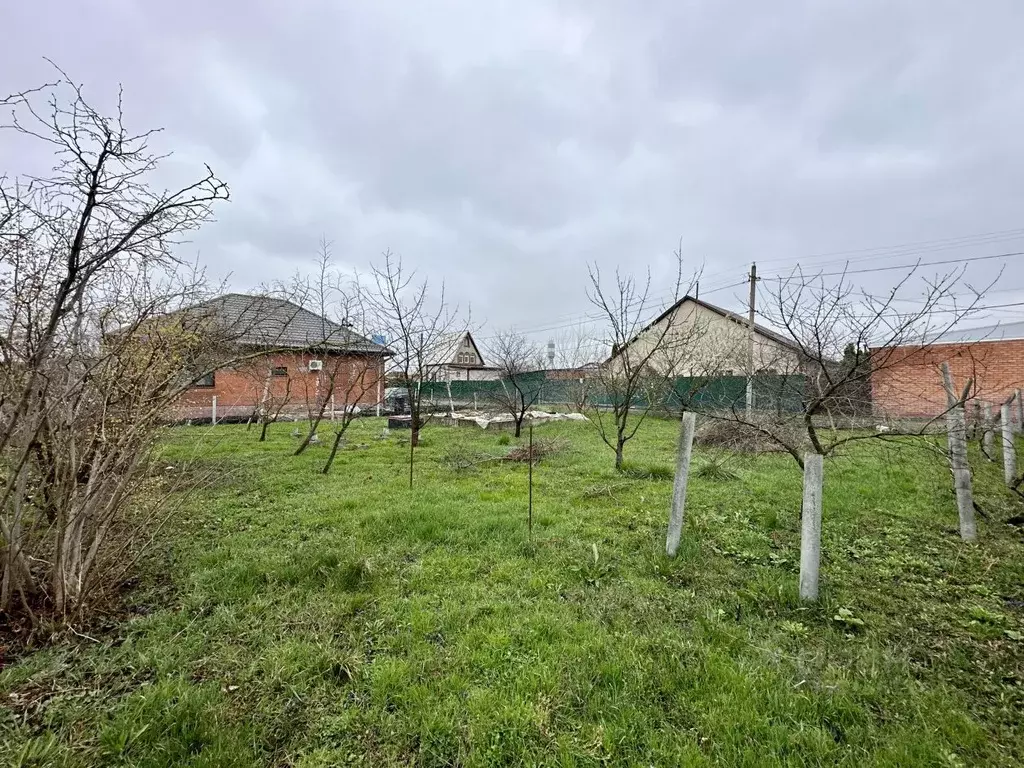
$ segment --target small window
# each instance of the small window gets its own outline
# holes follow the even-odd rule
[[[286,366],[277,366],[271,368],[271,375],[277,377],[277,376],[286,377],[288,374],[288,370]]]
[[[215,377],[214,372],[209,372],[198,379],[193,384],[194,387],[211,388],[215,386]]]

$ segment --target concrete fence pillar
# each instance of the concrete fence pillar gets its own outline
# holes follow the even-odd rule
[[[682,416],[677,460],[669,525],[666,543],[666,554],[672,558],[676,555],[680,541],[684,522],[686,496],[694,433],[695,429],[695,414],[688,412]]]
[[[821,546],[822,497],[823,483],[823,456],[816,453],[809,453],[804,455],[804,478],[801,523],[799,593],[802,600],[812,601],[818,598],[819,573]]]

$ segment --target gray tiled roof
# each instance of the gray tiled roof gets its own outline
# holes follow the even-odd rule
[[[386,348],[334,322],[284,299],[235,293],[228,293],[184,310],[189,313],[205,313],[232,337],[233,342],[246,346],[301,349],[312,348],[331,348],[340,351],[387,354]]]

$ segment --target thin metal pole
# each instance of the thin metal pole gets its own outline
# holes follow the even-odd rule
[[[533,504],[533,470],[533,427],[532,422],[529,425],[529,451],[528,474],[529,492],[528,523],[529,536],[532,541]]]
[[[755,354],[755,312],[757,275],[756,264],[752,264],[749,276],[748,337],[748,363],[746,390],[746,415],[748,420],[752,417],[754,395],[753,382]]]

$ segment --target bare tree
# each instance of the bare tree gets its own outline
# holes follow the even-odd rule
[[[169,248],[211,218],[213,204],[228,197],[227,187],[208,169],[198,181],[176,191],[155,191],[149,181],[163,157],[148,149],[153,132],[132,133],[123,126],[121,111],[109,118],[88,105],[80,88],[62,74],[59,82],[1,100],[13,113],[6,127],[16,139],[40,142],[54,153],[55,166],[47,176],[13,181],[0,179],[0,458],[4,477],[0,494],[0,610],[34,619],[40,606],[70,620],[86,608],[123,546],[111,546],[112,539],[135,541],[144,527],[139,519],[160,506],[160,495],[145,495],[152,446],[169,402],[190,383],[183,371],[203,372],[214,349],[205,328],[160,319],[167,310],[193,302],[205,294],[202,276],[182,276]]]
[[[365,329],[366,317],[363,295],[355,281],[345,279],[332,265],[331,244],[323,237],[320,244],[317,274],[306,292],[321,321],[320,340],[308,351],[323,356],[321,368],[313,378],[303,380],[310,427],[294,453],[299,456],[308,447],[329,409],[335,433],[331,453],[323,471],[328,472],[345,432],[369,396],[375,402],[379,399],[377,391],[382,370],[382,352],[353,329]]]
[[[607,350],[595,338],[595,330],[585,323],[563,330],[552,339],[555,346],[555,358],[550,375],[562,383],[568,407],[577,412],[582,412],[588,403],[598,363],[607,357]]]
[[[436,297],[431,298],[428,280],[417,281],[415,270],[406,270],[401,259],[390,251],[384,251],[381,262],[371,267],[370,282],[364,294],[368,310],[374,318],[375,327],[385,333],[392,356],[389,368],[406,389],[411,416],[411,449],[418,445],[420,431],[432,415],[429,401],[425,404],[421,384],[429,379],[440,349],[448,347],[454,331],[460,328],[457,311],[447,304],[443,282]]]
[[[493,366],[497,368],[500,376],[500,387],[492,391],[491,398],[502,412],[510,415],[514,422],[516,438],[520,437],[523,423],[528,413],[537,403],[544,391],[545,386],[544,361],[540,347],[515,330],[500,331],[494,336],[489,347],[489,357]]]
[[[249,422],[250,427],[254,421],[259,427],[258,442],[265,442],[270,425],[278,421],[292,402],[294,393],[293,378],[287,367],[274,366],[271,360],[264,357],[251,360],[246,364],[238,366],[237,370],[251,381],[253,390],[261,392]]]
[[[675,381],[685,370],[699,334],[698,323],[683,323],[671,309],[649,324],[648,320],[658,306],[651,292],[651,277],[649,269],[643,284],[616,270],[614,282],[606,283],[599,268],[593,264],[589,268],[590,285],[587,296],[599,311],[604,337],[599,340],[611,349],[611,357],[595,372],[598,390],[591,399],[593,420],[604,443],[615,452],[615,469],[622,469],[625,444],[633,438],[652,409],[661,407],[669,397]],[[695,281],[694,276],[684,290],[682,253],[678,250],[674,253],[676,269],[669,302],[673,307]]]
[[[904,436],[917,436],[933,431],[934,422],[949,410],[961,409],[971,390],[969,384],[958,398],[950,385],[948,405],[942,387],[941,415],[915,426],[890,422],[871,408],[872,387],[907,387],[899,372],[907,365],[933,367],[936,381],[941,382],[933,340],[973,312],[982,292],[969,290],[966,302],[959,301],[962,271],[924,281],[919,295],[911,298],[903,295],[915,271],[911,270],[888,293],[878,296],[854,289],[844,273],[834,282],[827,282],[825,274],[807,278],[798,268],[790,276],[769,282],[766,318],[779,333],[763,330],[759,364],[776,373],[777,397],[752,409],[738,403],[709,412],[713,418],[729,421],[788,452],[804,473],[800,574],[800,596],[807,601],[817,599],[821,532],[823,460],[854,441],[874,439],[897,440]],[[958,497],[964,498],[965,440],[959,427],[950,442],[964,449],[959,452]],[[964,538],[973,538],[973,522],[962,517]],[[908,309],[900,309],[909,300]]]
[[[346,346],[349,352],[345,361],[333,371],[329,383],[332,410],[331,425],[334,437],[328,457],[321,471],[324,475],[330,471],[346,432],[354,419],[358,417],[363,406],[380,403],[383,397],[384,362],[389,355],[388,351],[367,340],[370,333],[370,322],[364,297],[355,281],[340,282],[336,291],[336,310],[340,316],[342,328],[347,335]]]
[[[763,316],[775,331],[758,350],[758,374],[763,374],[756,410],[750,415],[735,403],[727,409],[710,411],[711,416],[745,425],[790,454],[802,469],[806,449],[826,457],[848,442],[932,431],[937,418],[915,426],[895,422],[872,410],[872,387],[905,387],[900,372],[908,366],[929,367],[937,382],[941,382],[933,340],[973,313],[983,292],[964,284],[962,270],[921,282],[918,295],[907,294],[917,270],[909,270],[890,291],[878,296],[856,288],[843,273],[832,282],[819,275],[805,275],[798,267],[790,276],[766,281]],[[940,385],[935,386],[942,400],[933,404],[945,415],[945,395]],[[860,429],[852,432],[844,427],[855,422]]]

